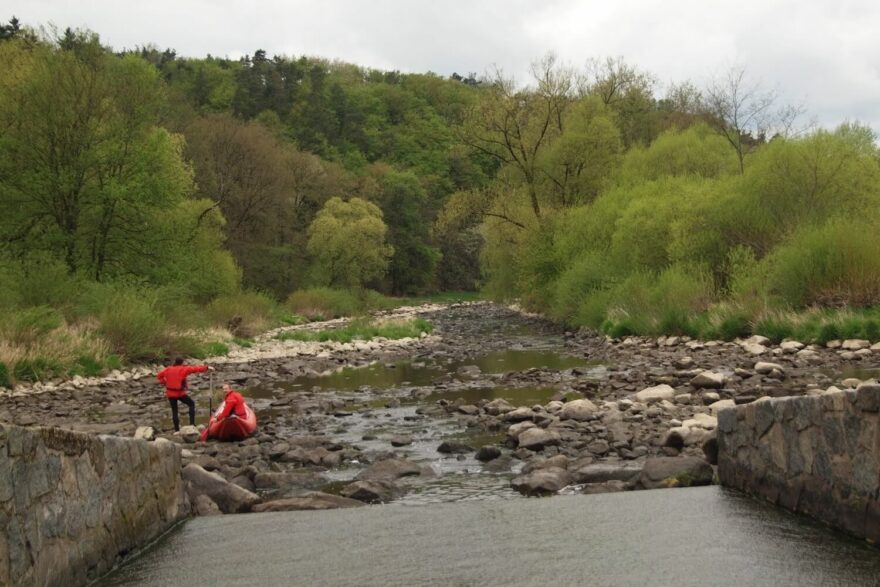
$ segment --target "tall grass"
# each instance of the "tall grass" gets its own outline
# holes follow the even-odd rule
[[[347,343],[356,340],[370,340],[381,337],[394,340],[406,338],[418,338],[423,333],[431,333],[434,327],[428,322],[422,319],[417,319],[405,321],[388,321],[378,322],[366,319],[358,319],[350,322],[343,327],[336,329],[329,329],[316,332],[312,331],[290,331],[282,333],[275,337],[279,340],[295,340],[309,342],[334,342]]]

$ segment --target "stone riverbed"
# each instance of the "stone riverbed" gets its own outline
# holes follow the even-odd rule
[[[7,392],[0,419],[22,425],[56,426],[95,433],[145,437],[183,445],[184,476],[197,514],[352,507],[379,502],[403,504],[515,498],[556,493],[596,493],[713,483],[716,413],[723,407],[781,395],[818,394],[855,386],[879,373],[880,347],[867,341],[835,341],[822,348],[789,341],[776,346],[759,337],[729,343],[676,337],[611,339],[588,332],[568,332],[541,318],[489,302],[398,308],[379,317],[398,318],[424,317],[434,325],[433,334],[417,339],[325,344],[275,340],[276,330],[259,338],[251,348],[237,348],[227,357],[214,359],[213,386],[229,381],[244,392],[259,418],[257,435],[241,443],[194,442],[195,433],[171,434],[170,411],[154,375],[159,366],[145,366],[104,378],[55,382]],[[209,376],[191,377],[201,425],[208,419]],[[343,320],[286,328],[314,329],[341,326]]]

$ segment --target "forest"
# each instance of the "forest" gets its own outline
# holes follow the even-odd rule
[[[203,357],[279,324],[360,312],[442,292],[476,291],[493,300],[514,301],[566,324],[619,336],[672,334],[729,339],[758,332],[771,338],[821,342],[840,337],[880,338],[880,238],[880,160],[874,130],[855,121],[830,129],[810,126],[802,107],[784,104],[743,69],[724,69],[704,88],[687,81],[662,86],[654,75],[618,58],[593,58],[576,68],[548,55],[533,62],[529,80],[513,80],[500,71],[446,76],[382,71],[314,57],[270,56],[262,49],[240,59],[185,57],[151,46],[117,52],[89,30],[35,30],[11,19],[0,31],[0,245],[0,384],[106,371],[130,362],[156,360],[178,353]]]

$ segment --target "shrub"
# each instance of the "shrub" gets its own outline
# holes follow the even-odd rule
[[[374,310],[393,307],[394,301],[371,290],[345,290],[321,287],[295,291],[287,299],[286,306],[290,311],[314,321],[315,317],[330,318],[335,318],[358,315]]]
[[[55,310],[46,306],[37,306],[15,312],[5,320],[5,324],[2,333],[5,339],[11,343],[27,347],[32,346],[52,331],[63,325],[63,317]]]
[[[206,308],[206,312],[213,324],[228,328],[234,336],[253,336],[268,329],[281,321],[281,311],[276,302],[266,294],[250,291],[246,291],[236,294],[221,296],[213,300]]]
[[[114,289],[98,313],[99,331],[107,341],[112,352],[133,361],[163,357],[171,338],[166,334],[168,326],[164,317],[156,308],[156,295],[149,290],[119,287]]]
[[[33,382],[63,374],[64,370],[58,362],[42,357],[37,357],[32,359],[22,359],[16,362],[13,369],[13,374],[16,380]]]

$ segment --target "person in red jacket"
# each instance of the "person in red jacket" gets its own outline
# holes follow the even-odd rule
[[[217,417],[217,420],[220,421],[232,415],[236,417],[242,418],[246,417],[245,401],[242,395],[228,384],[223,384],[224,400],[224,408]]]
[[[166,395],[171,406],[174,429],[177,432],[180,428],[178,409],[178,401],[187,405],[189,410],[189,424],[195,426],[195,402],[187,395],[188,387],[187,377],[194,373],[201,373],[213,368],[206,365],[187,366],[183,364],[183,358],[177,357],[173,365],[164,369],[158,373],[157,378],[166,387]]]

